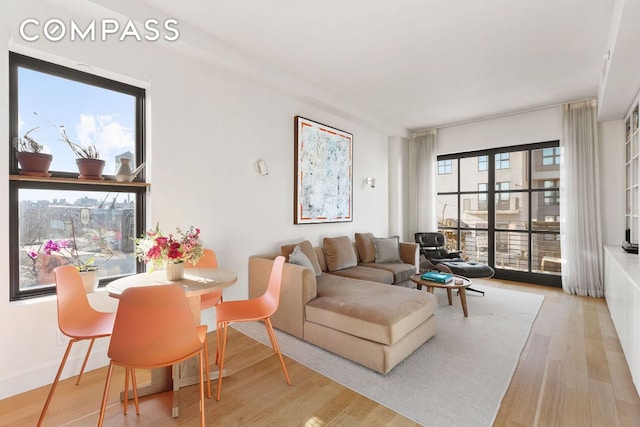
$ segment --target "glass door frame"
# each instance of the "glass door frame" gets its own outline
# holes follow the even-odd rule
[[[461,249],[461,238],[463,232],[486,232],[488,237],[487,264],[495,269],[495,278],[558,287],[562,286],[560,274],[548,274],[533,271],[533,236],[538,235],[560,235],[559,231],[539,230],[534,229],[532,220],[534,195],[545,191],[559,191],[559,188],[534,188],[532,180],[533,162],[532,151],[559,147],[559,140],[553,140],[544,142],[496,148],[460,153],[441,155],[437,157],[437,161],[450,160],[457,163],[457,191],[437,192],[438,196],[457,196],[457,222],[453,225],[438,225],[439,231],[446,232],[455,236],[458,245],[457,249]],[[466,195],[477,195],[486,193],[479,191],[461,191],[461,171],[460,162],[462,158],[488,156],[487,209],[487,227],[466,227],[462,225],[462,197]],[[504,153],[522,152],[527,151],[527,168],[526,175],[528,184],[527,188],[512,189],[502,191],[496,189],[496,155]],[[507,233],[505,232],[527,233],[527,270],[507,269],[496,266],[496,233]],[[496,227],[496,197],[501,194],[521,194],[526,198],[529,209],[527,220],[526,230],[513,230]]]

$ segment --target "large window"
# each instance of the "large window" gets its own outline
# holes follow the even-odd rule
[[[10,127],[12,139],[10,162],[10,234],[11,300],[55,293],[53,269],[64,264],[97,266],[101,284],[120,276],[132,274],[141,269],[134,256],[133,239],[144,231],[144,195],[147,189],[142,175],[132,183],[117,183],[114,178],[122,158],[129,158],[132,166],[144,162],[144,109],[145,93],[143,89],[10,52]],[[44,147],[43,151],[53,155],[48,177],[25,176],[16,158],[19,142],[30,131],[29,136]],[[79,179],[75,154],[65,140],[65,135],[72,143],[87,147],[94,147],[105,162],[102,180]]]
[[[494,277],[560,286],[561,262],[558,215],[561,201],[559,196],[560,174],[560,149],[557,141],[543,143],[439,156],[439,164],[449,163],[452,174],[438,176],[437,185],[438,227],[445,234],[448,249],[460,249],[464,258],[491,265],[497,270]]]

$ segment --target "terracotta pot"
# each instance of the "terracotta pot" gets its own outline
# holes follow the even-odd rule
[[[103,180],[102,172],[105,165],[105,161],[101,159],[92,159],[80,158],[75,160],[78,168],[79,174],[78,178],[83,179],[88,179]]]
[[[49,177],[50,173],[48,172],[53,156],[50,154],[43,153],[23,152],[21,151],[16,153],[17,158],[21,168],[20,173],[22,175],[32,176]]]

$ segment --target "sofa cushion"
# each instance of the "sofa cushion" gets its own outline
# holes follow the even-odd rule
[[[301,242],[292,244],[285,245],[281,246],[281,254],[287,259],[289,259],[289,256],[293,251],[296,246],[300,246],[301,252],[304,253],[311,263],[316,276],[321,274],[322,270],[315,251],[311,243],[307,240]]]
[[[386,238],[373,238],[373,243],[375,247],[375,263],[387,263],[402,262],[400,255],[399,244],[399,237],[397,236]]]
[[[392,284],[398,284],[410,280],[412,275],[416,274],[416,269],[414,265],[405,263],[364,263],[359,266],[382,270],[391,273],[393,276],[393,280]]]
[[[342,277],[332,274],[324,274],[317,279],[318,297],[306,304],[305,310],[306,320],[355,336],[372,341],[390,345],[395,343],[427,320],[436,311],[437,301],[433,294],[400,287],[393,287],[382,284]]]
[[[330,274],[340,275],[339,276],[371,281],[384,284],[390,285],[394,283],[394,275],[391,271],[379,268],[373,268],[359,264],[355,267],[348,268],[331,272]]]
[[[374,237],[372,233],[355,233],[355,240],[356,246],[358,253],[361,262],[365,263],[374,262],[376,257],[375,247],[373,241],[373,237]]]
[[[323,249],[328,271],[331,272],[357,266],[357,258],[353,244],[347,236],[339,236],[341,237],[325,238],[323,240]]]
[[[296,245],[294,249],[289,256],[288,263],[299,265],[310,269],[315,272],[314,268],[311,262],[307,256],[302,252],[300,245]]]

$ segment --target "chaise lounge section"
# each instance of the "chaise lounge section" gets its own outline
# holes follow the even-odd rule
[[[281,252],[249,257],[250,298],[264,293],[273,261],[277,255],[285,255],[289,259],[293,252],[302,252],[312,262],[306,266],[287,263],[284,268],[279,307],[271,319],[276,328],[383,374],[387,373],[435,334],[436,328],[435,311],[438,303],[433,295],[403,286],[404,276],[415,274],[418,257],[418,245],[410,243],[397,242],[398,252],[403,244],[404,258],[393,262],[363,262],[360,253],[345,235],[337,238],[323,239],[323,247],[314,247],[307,241],[281,247]],[[392,241],[378,242],[393,247]]]

